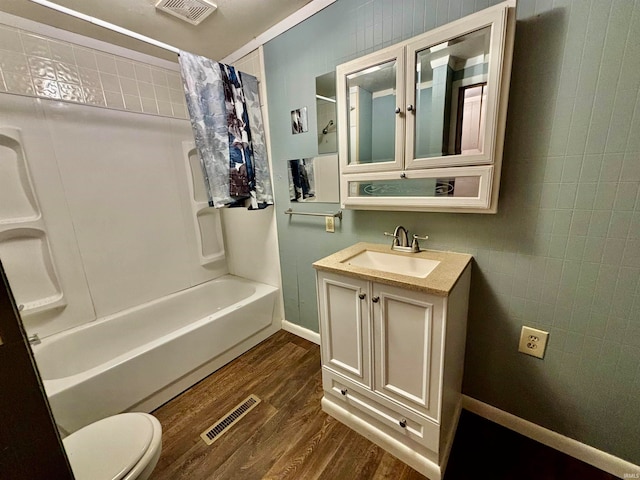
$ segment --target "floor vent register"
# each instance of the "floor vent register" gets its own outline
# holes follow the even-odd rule
[[[255,395],[251,395],[243,401],[200,435],[204,442],[208,445],[210,445],[223,435],[232,426],[242,418],[250,411],[262,401]]]

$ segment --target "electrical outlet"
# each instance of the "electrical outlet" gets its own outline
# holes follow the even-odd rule
[[[543,358],[545,351],[549,333],[547,332],[529,327],[523,326],[522,328],[519,345],[519,352],[524,353],[539,358]]]
[[[335,218],[332,216],[326,216],[325,219],[326,232],[334,233],[335,231]]]

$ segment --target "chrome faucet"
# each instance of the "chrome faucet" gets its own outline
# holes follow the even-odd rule
[[[405,247],[409,247],[408,233],[407,231],[404,227],[399,225],[395,228],[394,233],[395,241],[397,242],[397,246]]]
[[[399,225],[395,229],[393,234],[384,231],[384,235],[393,237],[391,249],[401,251],[413,253],[420,252],[420,247],[418,241],[420,239],[424,240],[428,239],[428,236],[423,236],[413,235],[411,245],[409,245],[409,236],[408,232],[404,227]]]
[[[384,235],[393,237],[392,244],[392,249],[397,249],[397,247],[408,247],[408,233],[406,229],[402,226],[398,225],[395,229],[393,234],[384,231]]]
[[[30,345],[37,345],[41,343],[41,341],[37,333],[35,333],[33,334],[28,336],[28,340]]]

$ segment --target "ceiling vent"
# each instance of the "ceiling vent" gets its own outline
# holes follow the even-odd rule
[[[217,9],[217,5],[206,0],[160,0],[155,4],[156,8],[184,20],[193,25],[198,25],[208,16]]]

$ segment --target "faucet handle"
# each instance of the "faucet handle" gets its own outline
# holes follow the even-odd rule
[[[418,241],[419,240],[426,240],[430,237],[426,236],[419,236],[414,234],[412,243],[411,248],[412,252],[418,252],[420,251],[420,247]]]
[[[393,237],[394,239],[392,243],[392,246],[396,246],[399,245],[399,236],[395,234],[387,232],[384,232],[384,235],[387,236]]]

